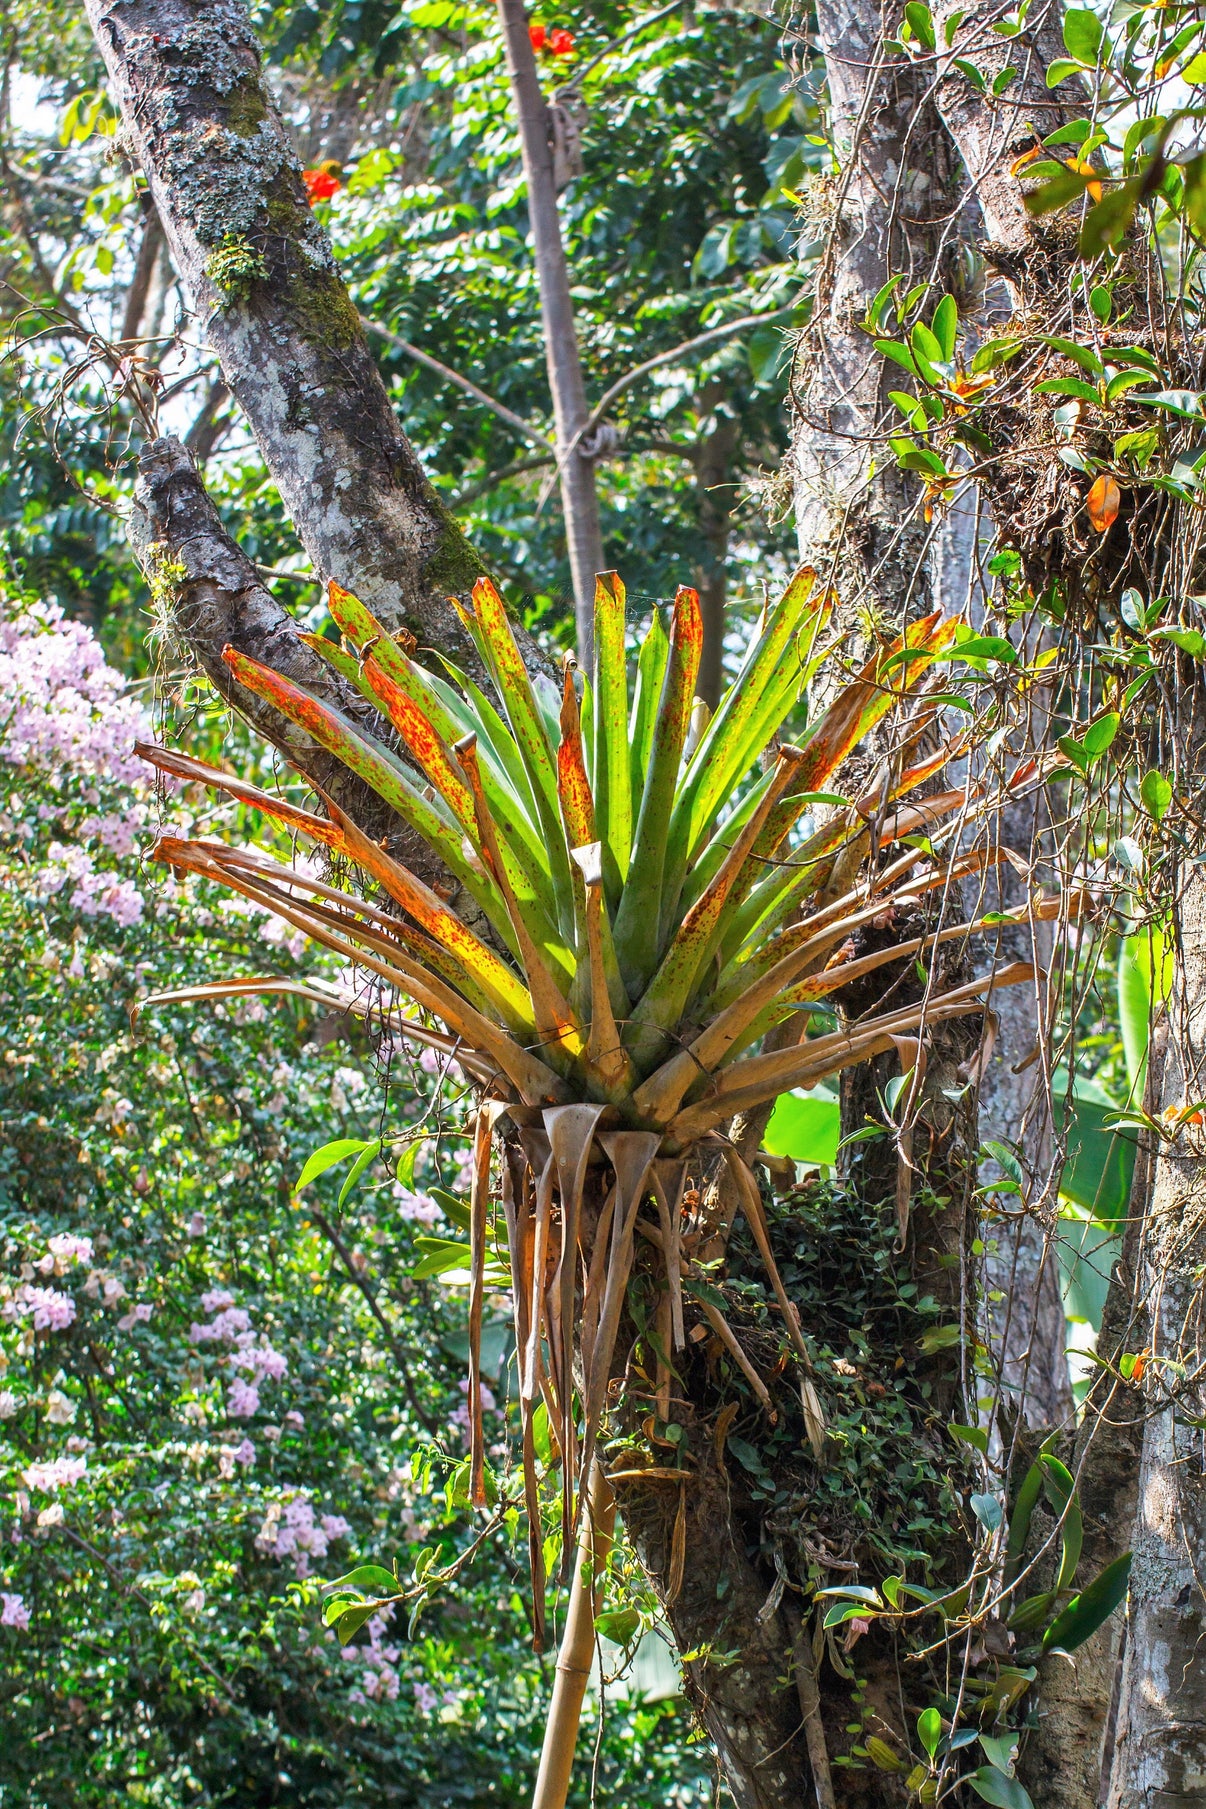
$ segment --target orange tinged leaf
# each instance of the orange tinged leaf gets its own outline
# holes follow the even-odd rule
[[[1095,480],[1088,493],[1086,505],[1092,527],[1099,533],[1106,533],[1117,518],[1120,509],[1121,493],[1115,480],[1107,474],[1102,474]]]
[[[460,773],[454,765],[450,752],[434,726],[420,707],[370,655],[363,662],[362,669],[366,682],[385,709],[412,757],[448,805],[471,838],[477,832],[472,800]]]
[[[594,804],[586,770],[580,724],[579,706],[574,688],[572,666],[567,664],[560,717],[561,739],[557,753],[558,785],[562,816],[571,849],[595,842],[595,829]]]

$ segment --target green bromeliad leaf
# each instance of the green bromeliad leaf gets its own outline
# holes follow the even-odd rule
[[[915,748],[942,703],[927,674],[956,641],[959,624],[929,616],[877,651],[790,748],[778,738],[817,671],[833,601],[804,567],[765,614],[737,676],[710,719],[694,695],[703,641],[697,593],[679,590],[667,629],[656,607],[639,649],[630,692],[623,585],[614,573],[597,581],[594,672],[588,681],[567,660],[559,689],[527,671],[500,596],[484,578],[461,616],[494,695],[448,663],[432,673],[349,592],[330,586],[330,616],[342,639],[307,636],[340,679],[379,714],[380,731],[232,649],[225,655],[235,680],[271,703],[366,784],[433,857],[426,881],[399,863],[387,840],[372,843],[332,803],[329,826],[303,816],[298,825],[359,866],[403,913],[392,916],[333,887],[209,843],[165,845],[161,858],[219,876],[342,953],[359,944],[375,972],[441,1018],[485,1073],[494,1070],[529,1104],[576,1099],[614,1104],[628,1125],[663,1124],[678,1111],[693,1136],[711,1120],[708,1098],[742,1100],[813,1083],[914,1026],[907,1008],[867,1021],[855,1034],[814,1037],[773,1056],[750,1055],[768,1030],[838,986],[851,930],[890,904],[892,891],[862,863],[875,816],[880,848],[899,840],[891,884],[936,889],[947,868],[933,850],[943,816],[990,813],[992,801],[930,789],[920,813],[907,796],[940,771],[953,746],[870,782],[861,802],[831,789],[839,766],[890,713],[901,718],[897,746]],[[839,864],[857,879],[848,898],[817,916],[814,901]],[[979,983],[930,999],[928,1013],[975,1011],[985,988]],[[861,956],[860,973],[892,955]]]

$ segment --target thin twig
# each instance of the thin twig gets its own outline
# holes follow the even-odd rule
[[[485,406],[521,434],[538,445],[553,451],[553,441],[541,431],[528,423],[469,379],[417,347],[392,330],[361,314],[361,324],[368,330],[386,341],[389,345],[442,377]]]

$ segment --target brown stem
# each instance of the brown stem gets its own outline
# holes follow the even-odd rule
[[[553,1695],[548,1715],[532,1809],[564,1809],[573,1765],[583,1700],[595,1653],[595,1619],[601,1599],[601,1580],[611,1548],[616,1510],[616,1498],[597,1459],[592,1465],[582,1517],[563,1638],[557,1657]]]
[[[509,75],[518,120],[539,289],[548,376],[553,403],[563,509],[574,592],[579,659],[588,667],[593,655],[593,619],[595,576],[604,566],[594,460],[576,444],[589,417],[557,200],[549,115],[541,89],[523,0],[498,0]]]
[[[534,427],[463,375],[413,344],[392,330],[361,315],[362,326],[408,357],[441,377],[473,398],[513,428],[516,432],[542,447],[553,450],[553,442],[539,429]]]

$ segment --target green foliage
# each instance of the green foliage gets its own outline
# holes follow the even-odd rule
[[[384,1588],[355,1558],[388,1548],[408,1570],[433,1546],[451,1563],[475,1536],[464,1495],[449,1497],[416,1451],[433,1444],[454,1471],[463,1452],[463,1296],[409,1278],[422,1232],[448,1227],[430,1186],[455,1179],[466,1158],[463,1087],[438,1082],[401,1049],[330,1022],[324,1007],[288,998],[147,1008],[133,1031],[128,1011],[149,993],[246,969],[297,974],[297,945],[211,888],[158,884],[100,838],[157,813],[181,828],[182,799],[157,806],[148,787],[85,774],[64,758],[12,760],[12,716],[0,773],[0,934],[12,955],[0,985],[0,1462],[9,1503],[0,1591],[20,1605],[0,1625],[0,1681],[8,1735],[0,1761],[0,1801],[41,1809],[66,1801],[93,1809],[129,1802],[170,1809],[269,1799],[299,1809],[343,1809],[390,1795],[401,1804],[524,1803],[530,1795],[545,1689],[504,1535],[485,1545],[453,1602],[433,1598],[416,1630],[369,1616],[349,1646],[318,1623],[315,1572]],[[706,1795],[679,1705],[611,1707],[601,1749],[601,1782],[625,1800],[653,1804]],[[341,1202],[335,1166],[294,1187],[311,1151],[335,1139],[364,1154],[382,1066],[391,1074],[391,1121],[406,1130],[407,1161],[367,1168]],[[75,903],[52,844],[95,862],[101,897],[133,921]],[[506,1350],[491,1336],[485,1377],[500,1389],[490,1434],[507,1445]],[[52,1293],[56,1324],[35,1325],[28,1289]],[[194,733],[225,733],[225,712],[201,710]],[[264,1370],[231,1368],[243,1348],[264,1352]],[[79,683],[87,661],[69,646],[62,673]],[[226,1313],[226,1334],[200,1336]]]

